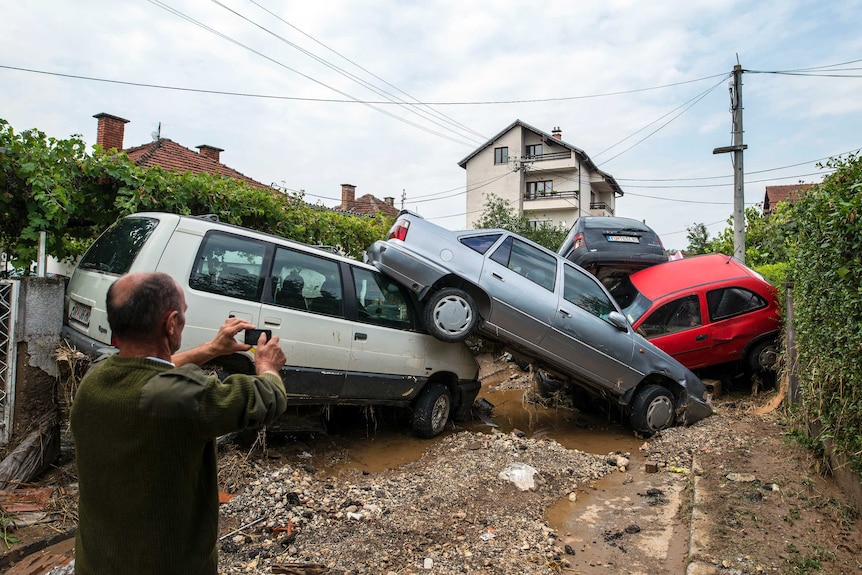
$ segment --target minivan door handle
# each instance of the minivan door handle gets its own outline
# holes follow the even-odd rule
[[[367,333],[355,332],[354,337],[355,341],[356,340],[364,341],[367,340]]]

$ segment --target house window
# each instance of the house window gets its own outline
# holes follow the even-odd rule
[[[494,149],[494,164],[508,164],[508,147],[499,147]]]
[[[533,157],[542,156],[543,153],[541,144],[534,145],[526,145],[526,155],[529,157]]]
[[[552,227],[552,220],[548,219],[530,219],[529,222],[529,227],[534,230],[538,230],[544,227]]]
[[[545,180],[547,181],[526,182],[526,188],[525,199],[535,199],[538,197],[545,197],[546,195],[550,195],[553,189],[553,180]]]

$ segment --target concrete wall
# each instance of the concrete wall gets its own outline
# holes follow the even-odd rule
[[[21,279],[15,333],[15,341],[17,348],[15,399],[12,426],[11,442],[14,443],[30,430],[32,424],[47,413],[57,410],[57,379],[60,375],[55,354],[60,342],[63,319],[63,306],[65,283],[61,278],[34,278]]]

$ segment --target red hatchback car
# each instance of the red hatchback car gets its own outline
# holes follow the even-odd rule
[[[710,254],[659,264],[634,273],[625,281],[616,287],[613,293],[635,330],[691,370],[703,371],[714,366],[731,367],[736,373],[743,371],[750,373],[773,370],[777,353],[777,343],[781,322],[777,300],[777,290],[756,273],[731,256]]]

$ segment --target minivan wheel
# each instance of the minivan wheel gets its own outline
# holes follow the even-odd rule
[[[632,402],[630,420],[630,425],[637,431],[649,435],[672,426],[675,418],[673,395],[666,389],[657,385],[646,385],[638,394]]]
[[[412,427],[417,435],[424,438],[431,438],[442,432],[448,421],[452,405],[450,393],[445,385],[436,383],[426,385],[415,402],[413,410]]]
[[[433,293],[425,304],[424,316],[426,327],[433,337],[446,342],[458,342],[467,339],[476,327],[478,323],[479,315],[475,301],[469,294],[459,288],[444,288]]]

